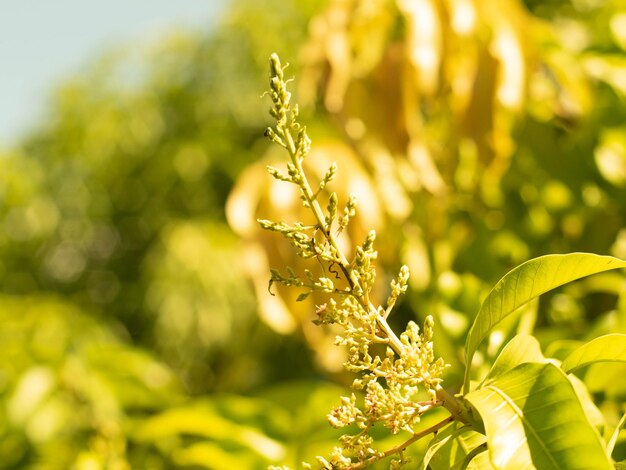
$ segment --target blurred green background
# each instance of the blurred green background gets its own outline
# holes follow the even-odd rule
[[[289,191],[266,176],[265,165],[285,157],[263,139],[269,102],[259,97],[266,88],[268,56],[275,50],[286,63],[314,145],[309,171],[318,174],[334,160],[340,171],[334,188],[344,200],[351,191],[359,196],[360,212],[349,233],[358,243],[371,227],[378,231],[380,299],[401,264],[411,267],[411,290],[390,321],[400,331],[408,320],[435,315],[437,351],[452,365],[445,383],[454,392],[460,382],[462,346],[469,324],[488,288],[517,263],[547,253],[586,251],[626,258],[626,5],[620,0],[501,0],[329,0],[231,0],[217,23],[206,32],[181,31],[144,43],[97,54],[89,67],[55,85],[43,119],[0,158],[0,468],[67,469],[259,469],[271,464],[296,465],[331,450],[340,432],[329,428],[324,417],[351,381],[341,373],[342,352],[332,346],[334,334],[312,324],[315,296],[296,304],[297,293],[279,289],[276,298],[268,294],[269,266],[303,268],[280,238],[259,231],[255,218],[294,221],[305,217]],[[535,332],[547,353],[557,357],[580,340],[608,332],[626,333],[626,277],[614,272],[568,286],[528,307],[519,319],[500,326],[480,353],[486,363],[515,332]],[[616,424],[626,397],[623,365],[595,365],[583,377],[609,424]],[[626,459],[626,446],[619,442],[615,455]]]

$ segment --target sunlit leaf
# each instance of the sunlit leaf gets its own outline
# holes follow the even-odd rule
[[[474,321],[466,341],[465,350],[466,362],[465,389],[467,393],[469,386],[469,372],[472,358],[478,346],[494,326],[527,302],[550,290],[572,281],[589,275],[614,269],[626,267],[626,262],[617,258],[586,253],[573,253],[562,255],[549,255],[533,259],[515,268],[503,277],[496,285],[484,301]]]
[[[540,363],[546,361],[541,351],[539,343],[533,336],[517,335],[512,340],[507,343],[494,363],[484,382],[491,380],[523,363],[534,362]]]
[[[496,469],[533,468],[561,470],[570,469],[608,469],[612,468],[600,438],[588,421],[573,388],[566,375],[556,366],[550,363],[543,364],[525,363],[498,377],[483,388],[471,392],[464,397],[478,412],[483,419],[492,463]]]
[[[564,371],[571,372],[574,370],[596,362],[626,362],[626,334],[609,334],[594,339],[575,350],[564,360],[561,366]]]

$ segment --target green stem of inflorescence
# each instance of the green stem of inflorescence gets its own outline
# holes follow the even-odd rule
[[[430,364],[432,351],[432,318],[428,317],[425,324],[428,332],[418,339],[418,327],[410,325],[402,336],[398,337],[388,324],[386,319],[399,295],[406,291],[409,272],[406,266],[402,268],[398,277],[392,284],[392,291],[385,309],[374,306],[368,297],[373,280],[373,274],[369,273],[371,259],[376,258],[372,246],[375,236],[373,230],[363,245],[358,247],[354,263],[350,263],[337,242],[336,235],[346,226],[353,215],[356,202],[352,196],[344,211],[344,216],[339,220],[337,234],[332,231],[337,212],[337,196],[333,192],[329,198],[328,217],[317,199],[321,191],[333,178],[337,165],[332,165],[321,182],[318,190],[314,192],[302,165],[311,145],[305,129],[297,122],[298,110],[290,107],[290,94],[287,90],[282,67],[277,56],[273,54],[270,60],[270,95],[274,105],[270,112],[276,119],[275,129],[268,128],[266,134],[271,140],[286,149],[289,155],[288,176],[276,168],[268,167],[269,172],[277,179],[295,184],[300,188],[303,204],[313,212],[316,222],[313,227],[300,224],[290,225],[281,222],[259,221],[264,228],[280,232],[288,238],[303,258],[316,257],[338,267],[348,285],[346,289],[337,290],[330,279],[324,278],[315,281],[310,271],[306,271],[308,281],[303,281],[288,267],[289,277],[284,277],[277,270],[272,270],[272,282],[276,281],[288,286],[297,286],[350,297],[356,301],[354,308],[362,311],[372,326],[364,338],[368,341],[386,343],[390,349],[385,360],[376,358],[378,366],[372,366],[372,358],[367,352],[367,344],[358,354],[365,354],[369,360],[364,366],[358,364],[351,370],[362,371],[368,368],[375,375],[370,375],[370,382],[377,380],[386,373],[377,367],[394,371],[391,380],[397,382],[399,373],[388,357],[397,356],[400,363],[406,360],[408,364]],[[429,392],[433,393],[431,402],[433,406],[444,406],[452,415],[430,428],[414,434],[401,445],[382,453],[378,453],[360,462],[342,468],[362,468],[372,462],[402,451],[405,447],[428,434],[435,432],[453,420],[468,422],[463,408],[457,399],[449,394],[439,384],[434,387],[428,382]],[[344,412],[340,406],[333,417],[335,424],[345,426]],[[354,394],[352,399],[343,398],[345,409],[354,412]],[[365,434],[375,421],[360,421],[364,426],[356,438]],[[435,378],[445,366],[442,360],[438,358],[435,373]],[[430,380],[433,376],[427,372],[422,376],[421,372],[410,377],[422,377],[419,380]],[[322,232],[325,242],[321,244],[315,240],[315,233]],[[418,408],[414,411],[417,418],[430,407]],[[308,238],[302,232],[307,229],[313,229],[313,237]],[[343,324],[352,332],[356,331],[353,326]],[[357,416],[349,414],[348,423]],[[410,426],[403,425],[403,429],[410,430]],[[400,365],[401,372],[405,366]]]
[[[327,226],[322,209],[312,189],[302,165],[302,161],[289,126],[279,124],[283,140],[283,147],[288,151],[292,164],[296,167],[300,180],[299,184],[302,189],[304,196],[316,219],[317,223],[322,230],[324,236],[337,255],[340,268],[346,279],[349,284],[351,292],[358,291],[363,292],[352,278],[349,271],[349,262],[338,245],[330,226]],[[358,302],[365,310],[376,313],[376,319],[379,326],[388,339],[390,345],[398,355],[403,355],[403,347],[401,342],[388,324],[386,320],[369,300],[366,292],[363,296],[355,296]],[[272,60],[278,63],[278,57],[273,54]]]
[[[317,223],[322,229],[324,236],[339,258],[338,263],[343,274],[349,284],[351,292],[364,290],[359,289],[349,272],[349,263],[339,246],[330,227],[326,226],[322,208],[313,192],[299,157],[290,129],[287,127],[283,129],[286,143],[285,147],[301,178],[301,186],[304,196],[316,219]],[[355,296],[358,302],[365,310],[376,313],[376,322],[388,340],[389,344],[398,355],[403,356],[404,348],[401,342],[386,320],[364,294],[363,296]],[[442,388],[437,391],[438,398],[442,401],[443,405],[457,420],[464,421],[463,412],[457,400]]]

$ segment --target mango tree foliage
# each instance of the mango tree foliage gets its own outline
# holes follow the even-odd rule
[[[274,238],[260,234],[254,221],[260,212],[276,220],[300,220],[298,202],[265,177],[265,166],[277,157],[260,142],[268,119],[262,99],[267,55],[275,50],[292,63],[285,73],[299,76],[298,94],[316,147],[308,170],[320,174],[335,160],[340,168],[335,183],[341,200],[354,192],[361,202],[348,235],[359,244],[371,228],[378,230],[380,278],[391,278],[403,262],[411,268],[409,296],[399,307],[399,324],[415,317],[435,316],[438,354],[454,361],[445,385],[458,391],[463,371],[461,352],[476,312],[496,280],[522,261],[549,253],[584,251],[626,258],[625,158],[624,11],[621,0],[564,2],[464,0],[257,1],[240,0],[212,34],[177,32],[149,47],[108,54],[59,86],[51,97],[46,120],[0,160],[0,278],[3,294],[17,296],[1,300],[0,468],[261,468],[270,463],[295,465],[331,451],[339,433],[325,426],[324,413],[340,392],[318,380],[323,373],[345,382],[338,368],[346,358],[332,345],[336,332],[311,325],[315,294],[296,304],[300,292],[267,289],[267,267],[299,264]],[[592,360],[622,358],[619,353],[599,355],[592,338],[626,334],[626,293],[623,274],[618,271],[566,285],[492,327],[476,350],[473,377],[484,386],[521,367],[551,371],[534,374],[565,387],[563,377],[542,359],[552,348],[579,378],[568,375],[594,433],[603,423],[612,433],[626,398],[623,364],[602,362],[571,369]],[[441,431],[429,458],[431,467],[489,468],[488,437],[472,429],[451,426]],[[286,377],[310,377],[312,355],[317,362],[316,380],[295,386],[277,382]],[[626,447],[618,431],[611,447],[615,461],[626,459]],[[589,418],[597,405],[580,394],[580,386],[592,393],[604,415]],[[419,444],[413,456],[421,463],[427,446]],[[229,395],[190,398],[216,389]],[[380,287],[371,298],[384,299],[388,293]],[[516,334],[536,334],[539,345]],[[301,333],[310,350],[289,332]],[[394,436],[378,436],[392,447]]]
[[[290,37],[283,50],[293,57],[306,32],[306,21],[312,7],[305,2],[266,2],[234,4],[215,31],[208,33],[177,31],[149,44],[130,45],[93,60],[83,72],[62,82],[51,94],[46,120],[25,137],[19,148],[4,154],[0,160],[0,258],[0,281],[4,293],[24,295],[39,291],[58,292],[87,310],[117,317],[135,342],[158,350],[161,356],[180,371],[187,385],[195,392],[220,388],[247,389],[258,383],[265,372],[272,374],[276,369],[242,350],[240,344],[267,344],[271,331],[257,327],[253,295],[243,274],[246,258],[239,256],[241,246],[224,221],[224,201],[241,169],[257,157],[253,147],[266,120],[259,89],[264,63],[258,63],[258,51],[277,46]],[[240,380],[245,370],[259,380]],[[233,360],[233,368],[219,365]],[[252,24],[247,19],[252,13],[257,20]]]
[[[604,171],[597,152],[614,164],[611,175],[620,175],[621,158],[618,129],[603,141],[600,134],[624,120],[618,73],[624,45],[619,32],[620,3],[615,1],[568,8],[555,1],[548,6],[511,0],[501,2],[428,0],[413,2],[386,0],[375,2],[331,2],[311,20],[311,34],[299,57],[298,102],[315,106],[316,117],[308,127],[315,144],[308,166],[318,175],[334,160],[339,168],[335,179],[339,199],[355,192],[363,202],[353,229],[356,239],[369,228],[376,229],[380,242],[378,264],[389,278],[402,263],[410,267],[411,299],[403,304],[409,316],[437,315],[448,339],[438,342],[441,354],[454,355],[465,341],[472,318],[490,287],[502,274],[530,258],[551,253],[586,251],[625,258],[626,188]],[[272,266],[305,267],[255,226],[257,216],[277,220],[300,220],[297,203],[264,173],[266,165],[275,163],[274,149],[268,151],[263,161],[245,169],[229,200],[227,211],[231,226],[247,240],[252,253],[267,253],[251,271],[264,320],[279,332],[300,329],[315,347],[320,363],[332,370],[338,367],[336,355],[325,350],[330,340],[309,325],[315,296],[296,304],[298,293],[278,288],[272,297],[258,276]],[[500,323],[485,347],[492,360],[504,342],[522,328],[529,332],[537,320],[550,341],[582,333],[580,325],[609,314],[619,288],[609,293],[599,284],[590,282],[548,295],[540,305],[529,305],[529,314]],[[602,303],[582,302],[587,293],[604,298]],[[463,370],[454,366],[450,372],[459,379]],[[376,298],[385,298],[385,291],[375,293]]]
[[[287,175],[279,167],[267,166],[267,172],[278,182],[295,186],[301,206],[312,218],[312,222],[257,219],[261,229],[283,235],[298,258],[310,264],[315,260],[322,270],[315,274],[305,267],[303,276],[288,265],[285,274],[272,267],[268,290],[275,284],[303,291],[295,301],[302,301],[314,292],[324,296],[327,302],[317,304],[314,324],[337,327],[336,345],[346,347],[349,355],[342,367],[354,375],[351,396],[341,396],[341,403],[327,414],[330,426],[347,430],[329,456],[315,456],[320,468],[354,470],[390,459],[389,468],[398,469],[412,462],[404,452],[429,434],[436,436],[426,447],[419,468],[427,468],[440,451],[442,464],[454,469],[480,465],[497,468],[611,469],[618,430],[605,443],[600,434],[606,422],[583,381],[565,373],[594,362],[623,361],[623,335],[606,335],[589,342],[571,353],[560,366],[557,360],[545,357],[536,338],[518,335],[507,341],[484,380],[473,391],[470,380],[474,357],[480,344],[504,321],[542,295],[572,281],[608,271],[626,268],[626,261],[615,257],[584,253],[541,256],[526,262],[507,273],[485,298],[468,333],[465,348],[465,371],[461,393],[452,396],[442,385],[446,361],[434,355],[433,316],[427,315],[422,332],[413,320],[400,334],[387,321],[399,297],[407,291],[410,270],[405,264],[391,284],[386,308],[375,304],[370,296],[376,283],[376,230],[369,231],[362,245],[356,245],[355,256],[343,250],[354,241],[340,237],[354,215],[358,200],[350,195],[341,219],[337,220],[339,202],[337,192],[323,192],[337,173],[337,163],[332,163],[320,179],[316,179],[302,163],[312,157],[311,140],[293,102],[279,57],[274,52],[269,59],[270,113],[277,122],[263,133],[272,142],[285,150]],[[372,432],[378,423],[402,440],[397,445],[381,448]],[[432,416],[434,409],[448,415],[429,427],[421,428],[423,416]],[[520,328],[533,330],[537,309],[529,310],[532,322],[520,321]],[[457,441],[461,430],[467,431],[470,439]],[[383,352],[372,352],[383,344]],[[472,439],[477,433],[485,439]]]
[[[531,300],[566,283],[594,274],[614,269],[626,268],[626,262],[616,258],[583,253],[572,253],[564,255],[549,255],[531,260],[517,267],[502,278],[485,299],[469,331],[465,347],[465,353],[468,371],[474,354],[480,343],[497,324]],[[614,352],[616,358],[620,356],[620,350]],[[468,374],[466,374],[466,386],[468,383]],[[565,367],[569,371],[575,367]]]
[[[224,220],[224,201],[242,167],[257,156],[253,147],[266,120],[259,96],[259,79],[266,61],[258,62],[259,52],[290,39],[282,49],[292,56],[303,39],[313,2],[266,2],[234,4],[217,29],[209,33],[175,31],[150,44],[123,47],[93,60],[83,71],[54,87],[44,119],[13,149],[3,151],[0,160],[0,279],[4,295],[14,296],[2,301],[2,340],[0,359],[0,468],[170,468],[165,455],[130,437],[146,417],[177,405],[192,395],[210,390],[247,391],[284,376],[297,377],[311,371],[308,355],[290,353],[299,342],[281,338],[256,320],[253,294],[243,273],[241,246]],[[277,360],[286,356],[294,357],[290,366]]]
[[[563,372],[552,364],[525,363],[490,381],[481,388],[466,395],[465,399],[478,411],[484,423],[491,463],[497,469],[524,468],[559,469],[608,469],[612,468],[600,437],[588,421],[571,384]]]
[[[38,468],[54,470],[77,468],[183,468],[190,466],[225,469],[235,464],[245,468],[260,468],[303,452],[310,458],[319,448],[332,446],[335,433],[326,426],[323,410],[331,396],[335,396],[341,388],[323,383],[307,382],[265,390],[260,397],[244,397],[231,394],[194,399],[189,397],[174,371],[146,351],[131,345],[119,334],[120,325],[107,319],[81,312],[72,304],[50,296],[32,296],[22,299],[3,296],[0,300],[0,369],[3,373],[0,388],[0,468]],[[316,412],[305,427],[303,421],[311,412]],[[296,425],[302,434],[294,435],[293,430]]]
[[[115,333],[115,326],[107,320],[86,315],[71,304],[51,297],[32,297],[20,299],[3,296],[0,300],[0,319],[3,326],[0,332],[0,368],[2,375],[0,410],[3,425],[0,431],[0,468],[68,468],[77,461],[91,461],[104,467],[123,468],[129,457],[127,428],[132,421],[176,402],[181,393],[180,383],[166,366],[145,352],[126,343]]]

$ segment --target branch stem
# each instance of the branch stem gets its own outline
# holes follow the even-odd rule
[[[402,443],[378,455],[373,456],[356,464],[345,467],[348,470],[356,470],[364,468],[377,461],[383,459],[400,452],[413,443],[422,438],[432,433],[436,432],[443,427],[454,420],[454,416],[448,416],[448,417],[432,426],[415,434]]]
[[[276,119],[276,127],[266,129],[266,136],[287,150],[291,162],[287,164],[288,176],[269,166],[270,173],[277,179],[299,185],[304,206],[310,208],[316,221],[315,225],[307,227],[314,230],[311,241],[303,232],[304,226],[298,223],[293,227],[283,224],[260,220],[262,227],[284,233],[302,252],[301,257],[317,257],[318,261],[326,261],[332,266],[338,266],[338,270],[328,269],[340,279],[339,270],[348,286],[342,291],[334,288],[329,278],[319,278],[319,282],[314,282],[310,271],[305,272],[311,282],[309,289],[348,295],[359,305],[349,304],[353,316],[342,326],[361,335],[350,339],[358,343],[350,352],[359,360],[362,354],[370,361],[367,366],[361,366],[355,361],[352,368],[358,370],[369,370],[368,379],[376,381],[380,377],[384,377],[391,388],[390,378],[385,373],[397,374],[396,368],[403,370],[404,361],[417,362],[417,358],[424,356],[428,367],[435,367],[437,375],[443,366],[440,359],[432,365],[432,343],[422,344],[432,336],[432,318],[428,317],[429,336],[422,335],[417,339],[413,337],[420,331],[410,324],[409,338],[398,337],[386,321],[398,295],[405,291],[409,268],[403,267],[397,280],[392,282],[392,294],[389,298],[386,311],[370,302],[369,293],[374,276],[370,262],[375,256],[372,246],[375,236],[372,231],[363,246],[358,248],[355,259],[352,264],[341,249],[337,240],[339,234],[354,213],[354,202],[352,198],[346,205],[343,218],[338,222],[339,230],[332,232],[337,212],[337,197],[335,193],[330,194],[327,217],[318,199],[320,193],[336,172],[336,164],[332,165],[314,192],[303,167],[303,161],[310,149],[310,141],[305,130],[297,121],[297,106],[290,110],[290,96],[283,78],[283,69],[277,55],[273,54],[270,60],[270,92],[274,105],[270,112]],[[444,406],[451,415],[429,428],[416,433],[412,431],[405,416],[401,415],[402,428],[409,431],[410,437],[399,445],[385,451],[375,451],[371,447],[359,452],[363,460],[347,466],[346,469],[361,469],[377,461],[402,452],[414,442],[442,428],[452,421],[468,422],[468,412],[458,400],[442,388],[436,390],[441,379],[437,377],[434,382],[425,384],[431,395],[435,387],[436,396],[414,408],[415,417],[437,406]],[[367,351],[368,343],[386,343],[393,352],[388,359],[375,358],[389,370],[377,370],[372,358]],[[285,284],[307,285],[298,280],[291,270]],[[359,438],[379,419],[367,418],[368,427],[354,438]],[[319,229],[325,240],[323,246],[318,245],[316,238]],[[355,406],[354,394],[352,400],[343,404],[352,410]],[[359,341],[365,341],[363,349],[356,349]],[[273,274],[272,281],[284,279],[279,275]],[[351,421],[343,418],[337,420],[341,424]],[[364,324],[355,326],[356,321]],[[401,428],[393,423],[394,429]],[[411,341],[421,341],[417,345]],[[410,394],[416,393],[410,389]]]

